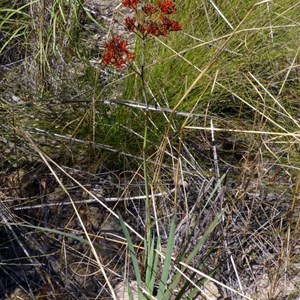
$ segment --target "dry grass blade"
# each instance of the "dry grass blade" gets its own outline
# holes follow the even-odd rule
[[[285,137],[285,136],[289,137],[300,138],[300,134],[297,132],[272,132],[268,131],[250,130],[237,129],[225,128],[214,128],[215,131],[223,132],[242,133],[252,134],[265,135],[276,136],[281,137],[279,136]],[[211,128],[209,127],[193,126],[186,126],[184,127],[185,129],[198,130],[211,131]]]

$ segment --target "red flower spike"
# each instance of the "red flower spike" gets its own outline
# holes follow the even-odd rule
[[[135,31],[136,24],[135,26],[136,19],[135,18],[127,17],[126,17],[124,21],[126,29],[129,31],[133,31],[131,32]]]
[[[176,13],[175,3],[171,0],[163,0],[158,2],[158,6],[163,14],[172,14]]]
[[[137,5],[139,1],[140,0],[122,0],[122,2],[123,6],[137,10],[135,9],[137,9]]]
[[[150,16],[158,11],[158,9],[152,5],[151,4],[147,4],[142,7],[142,11],[147,15]]]

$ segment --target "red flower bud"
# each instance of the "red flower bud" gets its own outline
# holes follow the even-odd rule
[[[143,6],[142,9],[145,14],[149,16],[150,16],[158,11],[158,9],[154,7],[154,6],[150,4],[147,4]]]
[[[162,27],[162,31],[164,32],[173,31],[178,31],[182,29],[182,27],[178,21],[170,19],[164,16],[161,16]]]
[[[172,14],[176,13],[175,3],[171,0],[163,0],[158,2],[158,6],[163,14]]]
[[[139,1],[140,0],[123,0],[122,3],[125,7],[131,8],[133,9],[137,9],[137,5]]]
[[[158,36],[160,33],[160,29],[159,25],[155,22],[150,20],[150,21],[147,22],[146,26],[146,30],[147,34],[154,36]]]
[[[135,26],[136,19],[135,18],[127,17],[126,17],[124,21],[126,29],[133,32],[134,31],[135,31],[136,24]]]

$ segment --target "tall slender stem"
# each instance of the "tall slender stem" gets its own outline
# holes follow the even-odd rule
[[[143,35],[142,40],[142,44],[141,67],[141,72],[140,72],[142,87],[142,94],[145,104],[146,107],[144,119],[144,131],[143,150],[142,148],[143,156],[144,179],[145,180],[146,210],[146,243],[150,241],[150,232],[151,232],[150,228],[151,224],[150,217],[150,204],[149,193],[147,165],[147,159],[146,152],[147,148],[148,130],[148,117],[149,112],[148,108],[149,104],[147,97],[146,91],[145,72],[145,62],[146,42],[147,38],[146,35]]]

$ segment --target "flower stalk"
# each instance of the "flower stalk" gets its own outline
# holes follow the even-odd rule
[[[131,10],[133,14],[124,18],[124,25],[127,31],[135,33],[141,40],[141,53],[140,70],[134,70],[140,78],[141,84],[141,95],[145,104],[146,109],[144,115],[144,125],[143,144],[142,151],[146,200],[145,204],[146,208],[145,233],[145,259],[144,264],[147,265],[147,259],[153,255],[153,249],[151,247],[153,239],[151,235],[151,204],[149,192],[149,178],[147,160],[147,146],[149,122],[149,100],[147,94],[147,88],[145,72],[146,60],[146,48],[148,39],[153,37],[162,36],[167,37],[171,31],[178,31],[182,29],[181,24],[177,21],[169,17],[176,13],[176,8],[173,0],[159,0],[156,5],[149,3],[149,1],[133,0],[122,0],[123,6]],[[134,53],[129,50],[127,41],[120,37],[120,35],[113,35],[105,45],[105,50],[101,62],[104,66],[112,65],[118,69],[121,69],[130,64],[135,57]]]

